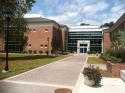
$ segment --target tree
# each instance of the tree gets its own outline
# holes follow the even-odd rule
[[[24,14],[26,14],[30,9],[31,11],[31,8],[35,2],[35,0],[0,0],[0,29],[1,35],[2,33],[4,38],[5,36],[5,45],[6,59],[5,66],[4,70],[7,71],[9,70],[8,61],[8,52],[15,52],[15,50],[18,51],[22,51],[23,48],[25,44],[24,40],[25,38],[25,31],[27,30],[27,26],[25,20],[23,18]]]
[[[21,52],[26,43],[26,38],[25,33],[27,30],[27,25],[24,19],[23,18],[24,14],[25,14],[30,11],[33,5],[34,2],[35,4],[35,0],[0,0],[0,16],[1,14],[0,19],[0,30],[1,34],[5,35],[6,24],[7,22],[6,23],[6,18],[9,17],[10,19],[8,34],[8,46],[9,52]],[[5,41],[6,43],[6,40]]]
[[[91,24],[81,23],[80,26],[87,26]]]
[[[114,22],[108,22],[110,23],[105,23],[99,27],[102,27],[100,28],[105,27],[109,27],[109,28],[113,26],[114,24]]]

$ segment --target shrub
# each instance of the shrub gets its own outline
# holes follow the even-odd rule
[[[37,54],[37,50],[34,50],[33,53],[36,54]]]
[[[41,50],[38,52],[41,54],[44,52]]]
[[[109,50],[103,54],[101,56],[102,59],[107,60],[111,60],[113,62],[117,63],[121,62],[125,62],[125,49],[122,49],[122,48],[118,50]]]
[[[33,51],[32,50],[28,50],[28,53],[31,54],[32,54]]]
[[[118,57],[111,56],[110,58],[113,63],[118,63],[122,62],[122,59],[120,58],[116,58]]]
[[[94,67],[90,65],[89,67],[85,67],[83,71],[83,75],[88,77],[89,80],[93,80],[95,83],[94,87],[95,86],[100,86],[101,81],[102,77],[101,73],[100,72],[99,68],[94,68]]]

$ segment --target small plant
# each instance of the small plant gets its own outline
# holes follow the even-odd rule
[[[41,54],[44,52],[41,50],[38,52]]]
[[[99,68],[94,68],[91,64],[89,67],[85,67],[83,71],[84,78],[85,77],[89,78],[87,79],[94,82],[95,83],[91,86],[100,86],[101,81],[102,77],[101,73],[100,72]]]
[[[32,50],[28,50],[28,53],[31,54],[32,54],[33,51]]]

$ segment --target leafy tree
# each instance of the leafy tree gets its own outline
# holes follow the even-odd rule
[[[114,22],[108,22],[110,23],[105,23],[102,25],[100,26],[103,27],[112,27],[114,24]]]
[[[80,26],[86,26],[91,24],[81,23]]]
[[[9,21],[8,36],[8,44],[9,52],[17,52],[15,51],[19,52],[22,51],[24,46],[25,46],[26,42],[26,38],[25,33],[27,30],[27,25],[23,17],[24,15],[25,14],[30,11],[33,5],[34,2],[35,4],[35,0],[0,0],[0,34],[3,34],[3,38],[4,37],[8,19],[9,17]],[[5,41],[6,43],[6,40]]]

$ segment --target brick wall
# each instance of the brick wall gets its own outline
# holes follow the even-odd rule
[[[27,44],[25,50],[26,51],[31,53],[32,50],[32,53],[38,54],[39,53],[49,53],[51,54],[53,52],[59,50],[57,49],[63,50],[60,48],[64,48],[62,46],[62,35],[61,31],[59,27],[59,25],[51,24],[43,24],[31,23],[33,24],[29,24],[29,30],[27,34],[28,38]]]
[[[49,25],[41,25],[33,26],[35,25],[30,25],[29,28],[30,30],[27,35],[28,37],[28,39],[26,49],[27,53],[30,49],[33,53],[42,53],[40,52],[44,53],[51,52],[52,46],[51,44],[52,40],[53,26],[51,25],[47,26]]]
[[[103,38],[103,42],[104,50],[105,51],[109,49],[110,49],[111,45],[110,34],[110,32],[104,32]]]
[[[107,72],[108,70],[111,74],[112,72],[112,75],[116,77],[120,77],[120,72],[121,70],[125,70],[125,63],[117,63],[115,64],[108,61],[107,64]]]

